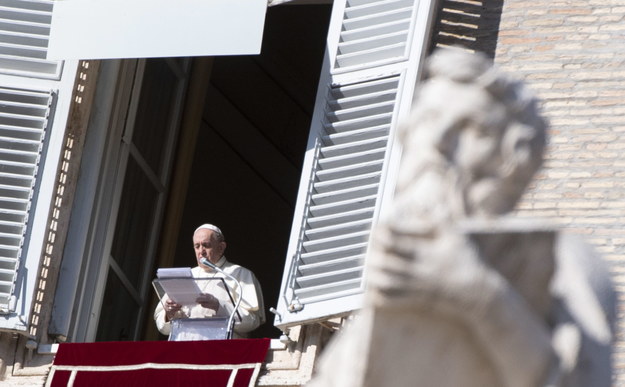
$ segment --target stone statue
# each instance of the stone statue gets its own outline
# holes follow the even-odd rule
[[[372,232],[372,244],[367,261],[367,283],[364,308],[331,342],[322,357],[318,371],[309,386],[319,387],[406,386],[456,387],[611,386],[611,347],[615,318],[615,298],[605,266],[586,244],[556,229],[534,221],[500,217],[512,209],[540,164],[546,140],[546,125],[537,112],[536,102],[522,85],[503,76],[484,56],[454,49],[436,51],[427,62],[428,79],[420,87],[410,120],[400,129],[399,137],[403,147],[402,167],[398,179],[393,210]]]

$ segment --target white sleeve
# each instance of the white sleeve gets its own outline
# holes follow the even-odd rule
[[[171,331],[171,323],[165,321],[165,311],[159,299],[159,301],[155,309],[154,314],[154,318],[157,328],[160,333],[165,335],[169,335]]]
[[[242,268],[233,273],[241,283],[243,295],[239,311],[242,320],[235,319],[235,325],[234,330],[238,333],[246,333],[258,328],[261,324],[265,322],[265,317],[264,304],[262,292],[259,282],[251,271]]]

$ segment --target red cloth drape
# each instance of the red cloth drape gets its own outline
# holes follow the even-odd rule
[[[270,339],[241,339],[239,340],[223,340],[176,342],[170,341],[122,342],[76,343],[65,343],[60,345],[50,372],[46,385],[55,387],[62,386],[199,386],[220,387],[224,386],[245,387],[254,385],[260,366],[264,360],[270,343]]]

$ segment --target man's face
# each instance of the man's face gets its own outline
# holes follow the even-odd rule
[[[226,246],[226,242],[218,242],[214,231],[206,229],[200,229],[193,235],[193,245],[197,262],[201,267],[200,261],[202,258],[206,258],[211,262],[216,264],[222,256]]]

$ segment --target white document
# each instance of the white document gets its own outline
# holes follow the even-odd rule
[[[192,276],[191,268],[187,267],[185,268],[161,268],[157,269],[157,276],[159,280],[159,283],[167,297],[179,304],[184,305],[193,305],[197,304],[197,299],[203,294]]]
[[[161,279],[164,278],[179,277],[192,278],[192,272],[190,267],[178,267],[176,268],[157,268],[157,278]]]

